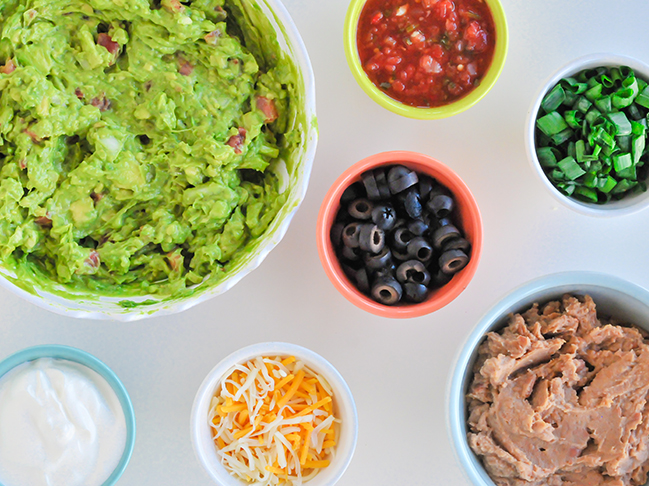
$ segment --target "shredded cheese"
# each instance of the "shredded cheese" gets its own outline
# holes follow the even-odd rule
[[[272,486],[276,485],[299,486],[318,474],[319,470],[328,466],[335,453],[337,430],[341,421],[334,416],[334,398],[331,388],[324,378],[311,370],[302,362],[293,356],[285,357],[258,357],[242,365],[237,365],[229,371],[212,400],[208,418],[217,452],[225,468],[234,476],[248,483],[260,486]]]

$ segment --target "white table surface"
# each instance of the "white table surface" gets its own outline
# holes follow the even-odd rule
[[[227,293],[176,316],[153,318],[133,323],[80,320],[59,316],[27,303],[5,290],[0,290],[0,358],[31,345],[57,343],[79,347],[99,357],[119,375],[131,395],[136,414],[137,438],[134,453],[119,486],[207,486],[212,484],[195,459],[189,437],[189,415],[195,392],[208,371],[227,354],[252,343],[275,340],[291,342],[313,349],[329,360],[343,374],[355,397],[360,424],[357,450],[339,486],[424,485],[469,486],[454,457],[446,428],[445,392],[455,353],[479,318],[509,290],[537,276],[567,270],[595,270],[612,274],[649,288],[648,258],[649,210],[617,219],[597,219],[575,213],[556,202],[533,173],[524,149],[524,125],[533,98],[543,81],[568,61],[597,51],[632,56],[649,64],[648,33],[649,2],[642,0],[502,0],[510,30],[510,52],[501,77],[490,93],[473,108],[450,119],[418,122],[397,116],[376,105],[356,84],[345,62],[342,37],[347,0],[284,0],[303,37],[315,71],[320,137],[308,194],[283,241],[258,268]],[[484,248],[478,271],[467,289],[455,301],[432,315],[410,320],[389,320],[368,314],[346,301],[328,280],[320,264],[315,244],[315,223],[321,201],[330,185],[348,166],[369,155],[386,150],[411,150],[431,155],[456,170],[473,192],[483,214]]]

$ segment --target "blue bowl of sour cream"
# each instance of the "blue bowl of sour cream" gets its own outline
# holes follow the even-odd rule
[[[124,471],[131,457],[135,441],[136,427],[133,407],[127,391],[115,373],[101,361],[84,351],[63,345],[42,345],[21,350],[0,362],[0,434],[0,486],[44,485],[59,486],[113,486]]]

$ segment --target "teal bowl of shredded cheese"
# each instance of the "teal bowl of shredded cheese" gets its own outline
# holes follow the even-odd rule
[[[190,428],[193,447],[197,458],[210,478],[222,486],[242,486],[248,484],[280,484],[290,486],[333,486],[342,476],[351,461],[357,441],[358,423],[356,408],[351,391],[340,374],[327,360],[310,350],[293,344],[277,342],[267,342],[244,347],[225,358],[210,371],[199,388],[192,409]]]

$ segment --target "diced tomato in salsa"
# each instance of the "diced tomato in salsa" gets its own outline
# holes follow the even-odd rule
[[[432,107],[443,106],[463,97],[477,87],[485,75],[492,61],[496,41],[493,17],[484,0],[368,0],[361,13],[358,26],[357,43],[361,63],[370,80],[390,97],[407,105],[418,107]]]

